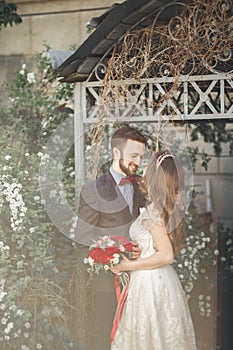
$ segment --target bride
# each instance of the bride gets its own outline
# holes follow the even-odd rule
[[[151,159],[145,173],[145,184],[151,204],[141,210],[141,214],[131,226],[130,231],[131,239],[137,241],[142,251],[140,258],[136,260],[129,260],[124,256],[122,261],[110,269],[117,274],[127,270],[130,274],[130,279],[127,296],[117,330],[111,344],[111,350],[196,350],[195,334],[189,308],[186,297],[177,274],[171,265],[175,254],[182,248],[184,240],[184,233],[182,229],[180,213],[178,202],[180,190],[183,184],[184,176],[184,170],[176,158],[171,154],[158,152]]]

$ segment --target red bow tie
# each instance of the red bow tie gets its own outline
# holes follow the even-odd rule
[[[131,185],[133,184],[135,180],[135,176],[127,176],[129,177],[122,178],[119,183],[120,186],[122,186],[126,184],[127,183],[131,184]]]

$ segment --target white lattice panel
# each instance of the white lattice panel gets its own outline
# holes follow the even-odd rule
[[[103,115],[106,122],[113,122],[117,120],[123,122],[132,122],[155,121],[159,119],[170,120],[189,120],[233,118],[233,73],[226,74],[195,76],[180,76],[174,91],[174,78],[170,77],[143,80],[139,81],[127,80],[119,82],[113,82],[114,88],[110,88],[105,94],[107,98],[104,104],[101,94],[102,90],[102,81],[88,82],[82,83],[82,104],[84,108],[83,123],[98,123],[99,117]],[[118,94],[114,94],[117,88],[124,96],[124,98]],[[91,108],[87,106],[91,104]]]

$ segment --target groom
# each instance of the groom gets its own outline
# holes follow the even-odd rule
[[[136,172],[140,164],[146,148],[146,138],[138,131],[130,127],[124,127],[117,130],[113,135],[111,141],[113,160],[111,165],[107,172],[92,182],[84,185],[81,190],[78,216],[77,237],[78,242],[85,246],[89,246],[102,235],[114,235],[123,236],[129,239],[129,227],[139,214],[139,209],[145,206],[146,201],[143,194],[139,191],[139,186],[137,182]],[[116,299],[114,281],[113,276],[103,273],[94,277],[94,293],[95,313],[97,328],[95,339],[96,350],[110,350],[110,335],[116,308]],[[140,255],[140,249],[134,241],[133,258],[138,258]]]

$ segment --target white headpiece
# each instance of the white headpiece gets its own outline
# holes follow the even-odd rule
[[[176,157],[172,154],[168,154],[164,153],[166,154],[162,154],[157,158],[156,165],[156,169],[158,169],[158,168],[165,159],[171,157],[169,158],[174,158]]]

